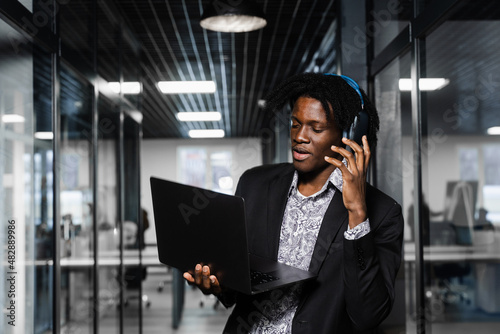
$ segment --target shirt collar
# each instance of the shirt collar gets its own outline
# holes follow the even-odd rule
[[[318,195],[322,193],[327,189],[329,184],[331,184],[341,192],[342,192],[343,184],[342,174],[339,168],[335,168],[335,169],[330,175],[328,179],[323,186],[319,192],[307,197],[313,197]],[[297,187],[298,183],[298,173],[295,169],[291,186],[289,192],[289,197],[295,190],[297,194],[300,194]],[[347,166],[347,162],[345,158],[342,161],[343,164]],[[301,195],[305,198],[306,196]]]

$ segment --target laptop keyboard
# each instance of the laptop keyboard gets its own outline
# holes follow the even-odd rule
[[[270,274],[252,270],[250,273],[251,283],[253,285],[261,284],[270,282],[272,281],[280,279]]]

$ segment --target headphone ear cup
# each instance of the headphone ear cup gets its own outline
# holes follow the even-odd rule
[[[354,127],[351,133],[351,137],[350,139],[355,141],[356,142],[360,145],[362,145],[362,137],[368,133],[369,123],[369,117],[367,112],[363,109],[364,110],[361,110],[353,123],[354,124],[350,127]]]
[[[349,128],[343,131],[343,137],[344,137],[350,140],[355,136],[355,133],[357,122],[358,117],[356,116],[353,122],[349,127]],[[350,146],[346,145],[345,147],[348,151],[353,152],[352,148]]]
[[[348,127],[350,128],[344,130],[343,133],[343,137],[344,137],[350,140],[351,138],[352,140],[355,130],[357,121],[357,117],[356,117],[352,124]]]
[[[360,145],[362,145],[362,137],[367,134],[368,130],[369,121],[369,117],[366,111],[363,108],[355,118],[353,122],[348,129],[343,131],[343,136],[349,139],[354,141]]]
[[[347,130],[344,130],[343,135],[346,138],[350,140],[355,140],[356,136],[356,131],[358,127],[358,116],[356,116],[351,124]]]
[[[349,129],[343,131],[343,138],[351,139],[350,138],[349,134],[350,134],[353,128],[352,125],[349,127]]]

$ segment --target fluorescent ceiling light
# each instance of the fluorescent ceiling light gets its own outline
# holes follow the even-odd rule
[[[500,135],[500,126],[493,126],[495,127],[491,127],[487,129],[487,133],[490,135]]]
[[[212,112],[208,111],[206,112],[181,112],[177,113],[177,117],[179,121],[217,121],[221,120],[221,113],[212,111]]]
[[[194,138],[222,138],[226,135],[225,134],[224,130],[220,129],[208,129],[204,130],[189,130],[189,134],[188,132],[189,137]]]
[[[35,138],[43,140],[52,140],[54,136],[53,133],[54,132],[36,132],[34,135]]]
[[[420,90],[425,91],[433,91],[438,90],[444,87],[449,84],[449,79],[441,78],[421,78],[419,81]],[[412,79],[404,78],[399,79],[399,89],[402,91],[411,91],[412,87]]]
[[[5,123],[21,123],[25,122],[25,118],[23,116],[15,114],[5,114],[7,115],[2,115],[2,122]]]
[[[121,90],[120,87],[120,83],[118,82],[108,82],[108,86],[114,93],[119,94]]]
[[[167,94],[197,93],[214,93],[216,90],[215,81],[158,81],[158,87],[162,93]]]
[[[139,82],[109,82],[108,85],[111,90],[115,93],[118,94],[123,91],[123,94],[134,94],[136,95],[141,93],[142,87],[141,83]]]

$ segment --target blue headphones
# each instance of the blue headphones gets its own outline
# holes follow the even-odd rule
[[[368,130],[369,121],[369,117],[367,113],[364,109],[364,102],[363,97],[361,93],[359,85],[351,78],[347,76],[330,73],[324,73],[324,75],[328,75],[341,77],[343,79],[356,91],[360,98],[361,102],[361,109],[351,125],[343,131],[343,136],[356,142],[360,145],[362,145],[362,136],[367,134]]]

